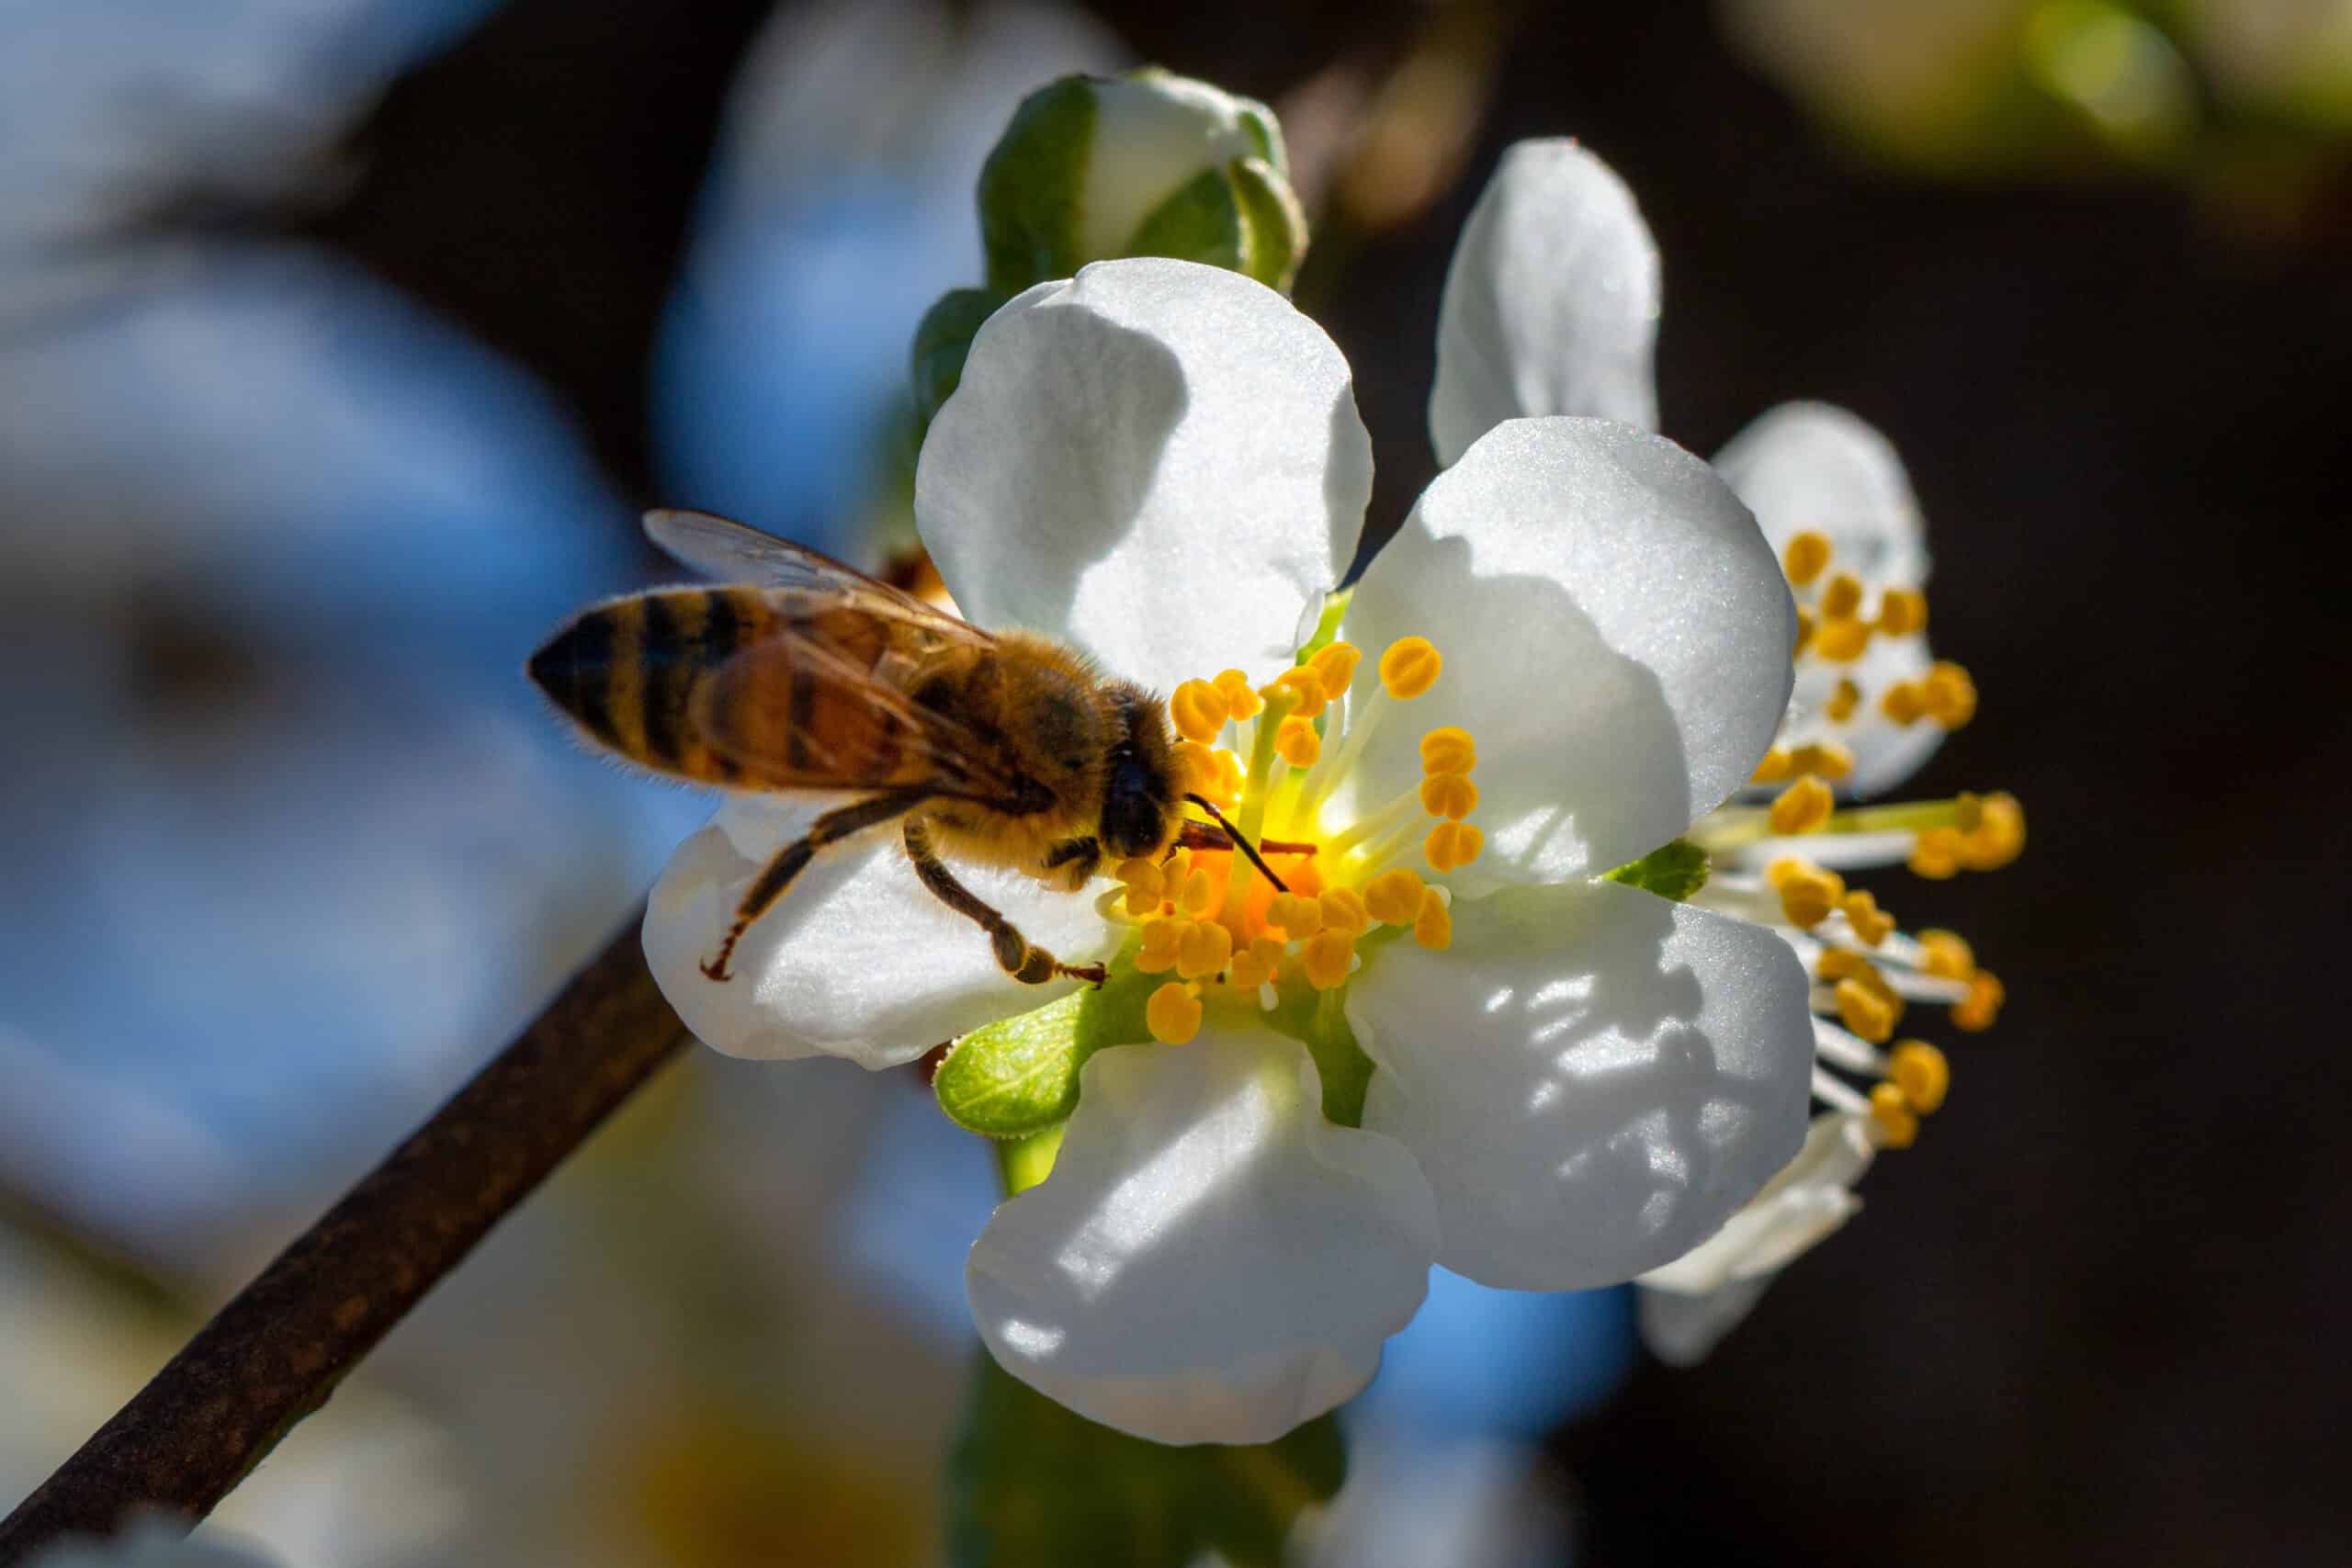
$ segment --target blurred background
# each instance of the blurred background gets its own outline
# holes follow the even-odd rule
[[[1371,537],[1391,529],[1434,468],[1423,425],[1438,296],[1454,234],[1502,146],[1522,135],[1579,135],[1634,186],[1665,259],[1659,382],[1667,434],[1707,453],[1771,402],[1826,398],[1878,423],[1909,463],[1937,549],[1936,648],[1973,670],[1984,706],[1917,790],[2014,789],[2033,824],[2026,858],[2002,875],[1905,889],[1905,920],[1962,929],[2009,985],[2001,1025],[1957,1052],[1954,1099],[1915,1151],[1880,1162],[1859,1220],[1792,1270],[1705,1364],[1675,1371],[1643,1358],[1623,1294],[1515,1298],[1446,1279],[1349,1419],[1351,1483],[1304,1549],[1317,1563],[2342,1562],[2352,1528],[2335,1438],[2346,1400],[2342,1011],[2315,979],[2344,934],[2346,620],[2328,545],[2352,517],[2352,6],[2340,0],[1728,0],[1720,6],[966,4],[643,0],[127,0],[27,4],[0,19],[0,1504],[34,1487],[244,1278],[502,1043],[616,924],[707,801],[627,779],[573,751],[519,678],[523,654],[577,603],[650,580],[633,512],[652,501],[713,508],[871,563],[904,540],[904,352],[921,310],[979,272],[971,180],[1013,102],[1056,73],[1152,61],[1274,103],[1317,234],[1296,296],[1347,351],[1380,468]],[[218,1516],[295,1564],[928,1562],[943,1550],[938,1475],[973,1376],[959,1269],[993,1191],[987,1154],[936,1116],[911,1076],[693,1054],[514,1218]]]

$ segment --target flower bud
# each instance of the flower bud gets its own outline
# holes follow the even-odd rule
[[[1148,68],[1115,77],[1066,76],[1024,99],[983,168],[978,190],[989,289],[1006,298],[1040,281],[1070,276],[1089,262],[1125,256],[1167,255],[1236,271],[1286,290],[1305,249],[1306,223],[1287,179],[1286,160],[1277,122],[1265,106],[1191,79]]]

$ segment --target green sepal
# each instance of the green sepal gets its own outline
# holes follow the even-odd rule
[[[1711,873],[1707,851],[1688,840],[1677,839],[1637,860],[1605,874],[1604,879],[1634,886],[1675,902],[1686,901],[1704,886]]]
[[[1249,244],[1243,204],[1231,172],[1210,167],[1185,183],[1146,217],[1124,247],[1125,256],[1168,256],[1241,272]]]
[[[957,288],[944,294],[924,315],[914,334],[910,360],[917,444],[939,408],[956,389],[974,335],[1004,301],[1003,296],[983,288]]]
[[[1059,1124],[1078,1104],[1080,1071],[1087,1058],[1104,1046],[1150,1041],[1145,1016],[1149,995],[1169,976],[1143,975],[1123,964],[1101,987],[1088,987],[1027,1013],[974,1031],[955,1046],[933,1078],[933,1089],[943,1112],[962,1127],[995,1138],[1020,1138]]]
[[[1188,1568],[1213,1551],[1234,1568],[1282,1568],[1286,1543],[1302,1511],[1336,1496],[1346,1477],[1346,1443],[1329,1414],[1269,1444],[1163,1446],[1086,1420],[1014,1379],[982,1351],[966,1420],[949,1458],[947,1475],[949,1560],[957,1568],[1067,1568],[1072,1564],[1116,1563],[1127,1568]]]
[[[1097,113],[1094,78],[1071,74],[1037,90],[1022,102],[983,166],[977,188],[988,286],[1006,299],[1041,280],[1072,276],[1084,259],[1076,254],[1077,202],[1092,144]]]
[[[1254,158],[1236,161],[1229,169],[1233,192],[1240,207],[1244,250],[1237,270],[1287,295],[1291,288],[1306,249],[1308,233],[1306,213],[1286,178],[1267,164]]]
[[[1322,1110],[1325,1120],[1338,1125],[1360,1129],[1365,1097],[1374,1066],[1362,1050],[1345,1019],[1338,992],[1317,992],[1295,985],[1282,988],[1275,1010],[1261,1016],[1265,1024],[1306,1045],[1316,1065],[1322,1088]]]

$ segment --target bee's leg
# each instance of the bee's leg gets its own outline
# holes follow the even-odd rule
[[[903,831],[906,852],[925,886],[948,908],[978,923],[989,937],[997,961],[1006,973],[1023,984],[1040,984],[1062,975],[1081,978],[1100,986],[1107,976],[1101,964],[1073,966],[1062,964],[1049,951],[1032,945],[1002,914],[967,889],[936,854],[926,825],[919,819],[908,821]]]
[[[907,813],[925,798],[919,795],[885,795],[852,803],[817,817],[807,834],[780,850],[744,895],[716,957],[700,964],[703,975],[716,982],[729,979],[728,964],[735,946],[751,925],[780,898],[792,882],[821,849],[853,834]]]
[[[1074,893],[1081,890],[1099,869],[1103,857],[1098,840],[1091,837],[1068,840],[1056,845],[1044,858],[1044,868],[1050,870],[1069,866],[1067,889]]]

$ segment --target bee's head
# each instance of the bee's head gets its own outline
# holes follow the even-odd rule
[[[1098,838],[1105,853],[1111,860],[1156,855],[1166,846],[1175,824],[1178,794],[1173,747],[1163,705],[1140,688],[1121,683],[1114,694],[1125,733],[1107,756]]]

